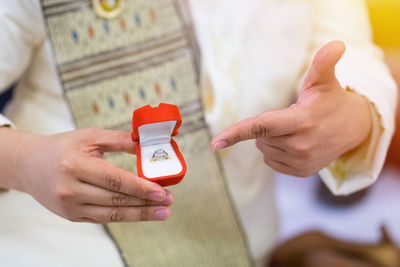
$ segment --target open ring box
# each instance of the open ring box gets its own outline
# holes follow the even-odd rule
[[[137,170],[139,176],[146,179],[157,183],[163,186],[168,186],[178,184],[183,178],[187,169],[185,161],[179,149],[177,144],[171,137],[178,134],[178,129],[182,123],[181,115],[177,106],[169,104],[162,103],[157,107],[152,107],[148,105],[138,109],[133,112],[132,127],[132,140],[138,142],[136,150],[137,158]]]

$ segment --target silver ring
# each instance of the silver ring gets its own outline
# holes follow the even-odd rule
[[[151,161],[152,162],[157,161],[170,159],[169,155],[168,154],[165,150],[161,149],[157,149],[153,154]]]

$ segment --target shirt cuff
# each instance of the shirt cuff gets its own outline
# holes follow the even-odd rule
[[[0,114],[0,127],[10,127],[14,129],[16,129],[15,125],[9,120],[7,118]],[[5,189],[0,187],[0,194],[7,192],[8,192],[8,189]]]
[[[378,174],[374,175],[374,161],[381,161],[381,158],[385,159],[385,155],[378,156],[376,152],[384,130],[381,123],[381,117],[377,112],[373,103],[368,101],[372,119],[372,128],[370,134],[363,143],[356,148],[346,153],[339,158],[324,169],[319,172],[320,177],[331,191],[334,195],[347,195],[367,187],[372,184],[377,180]]]
[[[394,122],[397,96],[397,87],[381,57],[376,54],[370,53],[348,46],[348,49],[341,61],[337,66],[336,71],[336,75],[343,88],[346,88],[365,97],[368,101],[372,119],[372,128],[369,137],[359,146],[343,155],[328,166],[319,172],[322,179],[334,195],[347,195],[367,187],[376,181],[383,167],[394,130],[395,126]]]
[[[0,127],[6,127],[4,126],[10,127],[14,129],[16,129],[15,125],[9,120],[7,118],[0,114]]]

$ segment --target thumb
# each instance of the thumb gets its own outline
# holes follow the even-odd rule
[[[340,41],[332,41],[327,44],[320,49],[315,56],[311,67],[303,85],[303,90],[307,90],[307,89],[315,86],[329,84],[336,81],[335,71],[335,67],[339,60],[340,60],[346,49],[344,43]]]
[[[101,130],[96,131],[96,136],[93,136],[93,141],[96,146],[103,152],[124,152],[134,154],[136,153],[136,148],[137,142],[132,141],[130,133],[125,131],[107,130]]]

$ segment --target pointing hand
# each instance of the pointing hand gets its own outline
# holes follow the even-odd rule
[[[335,67],[345,51],[345,45],[339,41],[333,41],[321,48],[315,57],[307,75],[296,103],[285,109],[267,111],[257,116],[246,119],[224,130],[214,137],[211,143],[211,149],[215,151],[248,139],[255,139],[257,148],[263,153],[265,163],[277,171],[295,176],[306,177],[314,174],[345,153],[361,144],[368,137],[371,127],[371,117],[367,100],[362,96],[352,92],[343,90],[335,75]]]

